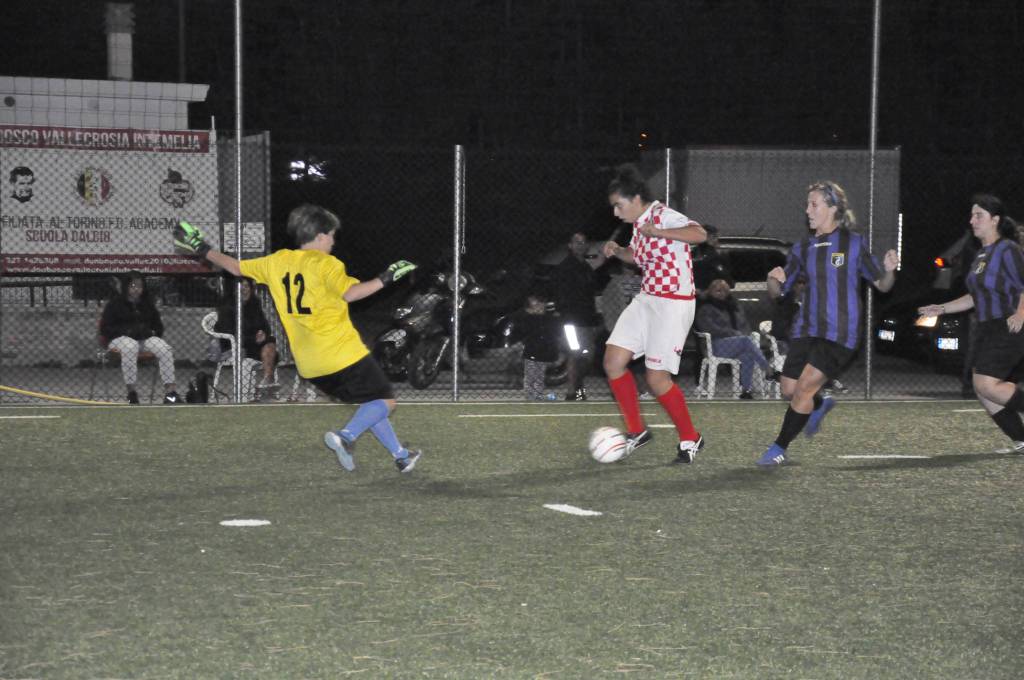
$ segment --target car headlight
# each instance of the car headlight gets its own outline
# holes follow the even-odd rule
[[[915,322],[915,326],[920,327],[932,328],[935,327],[938,321],[938,317],[934,316],[920,315]]]

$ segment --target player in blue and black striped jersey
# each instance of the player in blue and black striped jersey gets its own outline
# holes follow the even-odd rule
[[[1002,201],[993,195],[980,194],[973,196],[970,222],[973,234],[981,241],[981,248],[974,257],[966,277],[967,294],[947,303],[920,307],[919,313],[931,316],[960,312],[974,309],[977,316],[977,331],[972,366],[973,386],[979,400],[999,428],[1010,438],[1017,453],[1024,453],[1024,425],[1019,412],[1024,410],[1024,394],[1016,386],[1017,370],[1024,360],[1024,285],[1024,254],[1018,242],[1018,227],[1014,220],[1005,214]]]
[[[776,267],[768,275],[769,292],[774,299],[788,292],[801,277],[808,283],[790,332],[790,346],[782,372],[781,384],[783,396],[790,400],[779,435],[757,462],[761,466],[778,465],[786,461],[786,448],[802,430],[810,438],[819,431],[824,418],[835,405],[834,398],[820,395],[823,386],[831,379],[835,379],[852,358],[859,342],[863,321],[860,280],[865,278],[883,292],[889,291],[894,284],[898,258],[894,250],[887,251],[881,263],[870,252],[865,237],[852,230],[855,220],[843,189],[833,181],[820,181],[808,187],[806,214],[809,227],[814,233],[791,248],[785,267]]]

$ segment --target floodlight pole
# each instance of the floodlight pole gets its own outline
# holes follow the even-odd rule
[[[878,88],[879,80],[881,0],[874,0],[872,43],[872,53],[870,103],[868,210],[868,248],[873,253],[873,234],[875,207],[876,159],[878,118]],[[872,399],[873,341],[873,330],[874,286],[869,286],[867,291],[864,329],[865,335],[865,399]]]

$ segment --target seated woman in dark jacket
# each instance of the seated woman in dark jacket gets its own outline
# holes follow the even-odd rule
[[[278,356],[275,338],[270,334],[271,330],[259,300],[254,294],[253,283],[250,279],[240,278],[242,297],[242,345],[243,357],[253,359],[260,362],[262,366],[263,378],[257,389],[263,389],[276,386],[274,379],[274,371]],[[218,318],[213,330],[234,335],[236,329],[234,296],[229,294],[218,310]],[[230,347],[228,340],[221,340],[221,351],[227,351]],[[230,285],[229,290],[233,292],[234,286]]]
[[[759,347],[750,336],[751,330],[741,308],[733,297],[728,282],[722,279],[715,279],[708,287],[707,299],[697,311],[696,324],[698,330],[710,334],[712,341],[712,351],[716,356],[740,360],[740,382],[742,390],[740,399],[753,399],[751,388],[754,366],[761,367],[768,379],[778,379],[776,373],[769,368],[769,364]]]
[[[176,390],[173,349],[162,337],[164,328],[159,312],[149,296],[142,273],[131,270],[121,282],[121,292],[109,300],[102,313],[99,326],[101,340],[109,350],[120,354],[122,374],[127,390],[127,401],[131,404],[139,404],[136,386],[138,369],[137,362],[140,351],[151,353],[156,357],[166,393],[164,403],[172,404],[181,402]]]

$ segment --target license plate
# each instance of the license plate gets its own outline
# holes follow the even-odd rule
[[[895,340],[895,331],[889,330],[880,329],[878,332],[878,338],[883,341],[894,342]]]
[[[958,338],[953,337],[949,338],[941,337],[937,339],[937,346],[939,350],[943,350],[954,351],[958,350]]]

